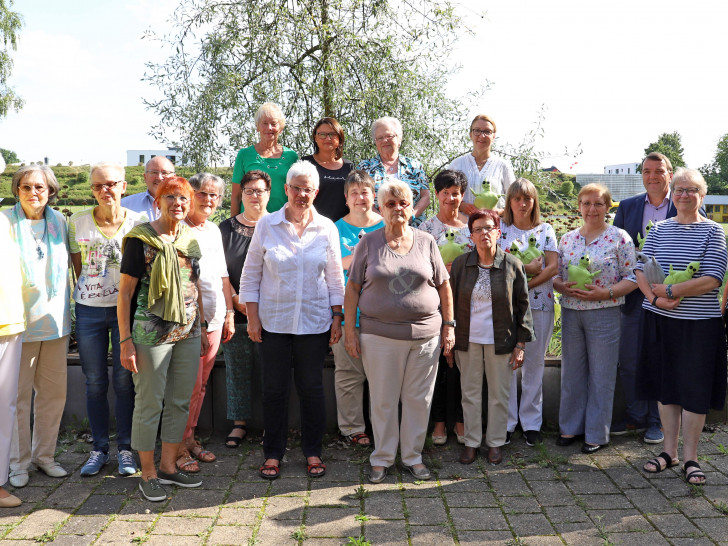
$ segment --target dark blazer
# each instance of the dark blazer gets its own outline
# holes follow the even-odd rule
[[[495,354],[510,354],[518,342],[530,342],[534,337],[533,326],[528,294],[528,285],[525,270],[520,260],[505,252],[498,246],[491,271],[491,285]],[[473,250],[456,258],[452,263],[450,280],[455,310],[456,325],[454,350],[468,351],[470,324],[470,308],[472,292],[479,274],[477,250]]]
[[[632,237],[636,250],[640,250],[637,235],[640,234],[644,237],[642,230],[642,222],[644,211],[646,193],[642,193],[635,196],[621,200],[620,202],[612,225],[625,230]],[[622,307],[622,312],[629,314],[641,307],[644,296],[641,291],[638,289],[633,291],[625,297],[625,303]],[[676,217],[677,212],[672,201],[670,199],[666,218]],[[702,206],[699,214],[706,216],[705,210]]]

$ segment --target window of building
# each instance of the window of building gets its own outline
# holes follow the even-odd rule
[[[142,164],[145,162],[145,156],[142,154],[140,154],[139,157],[139,163]]]

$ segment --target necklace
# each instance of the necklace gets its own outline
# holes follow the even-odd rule
[[[44,219],[44,227],[43,232],[40,238],[36,237],[35,232],[31,225],[28,225],[32,236],[36,244],[36,248],[37,256],[38,261],[42,260],[45,256],[45,255],[41,247],[44,240],[46,236],[47,230],[47,220]]]
[[[257,224],[257,221],[259,220],[251,220],[247,218],[244,212],[241,213],[244,220],[252,224]]]

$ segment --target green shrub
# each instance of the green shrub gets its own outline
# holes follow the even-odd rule
[[[89,173],[85,171],[82,171],[77,174],[76,179],[78,183],[84,183],[88,182],[89,178]]]

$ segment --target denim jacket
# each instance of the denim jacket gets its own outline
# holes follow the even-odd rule
[[[510,354],[518,342],[528,342],[534,338],[531,310],[529,303],[527,278],[524,267],[518,259],[497,247],[493,265],[490,271],[493,313],[493,323],[496,354]],[[477,249],[457,257],[452,264],[450,281],[453,294],[456,321],[454,350],[468,351],[470,327],[470,309],[472,292],[479,274]]]

